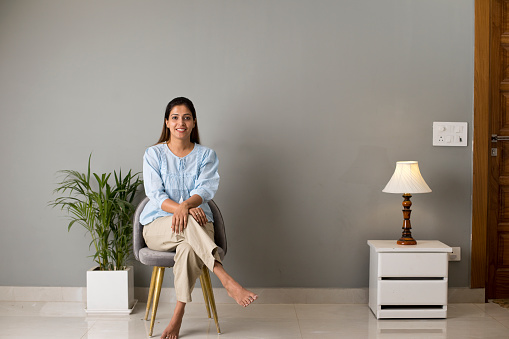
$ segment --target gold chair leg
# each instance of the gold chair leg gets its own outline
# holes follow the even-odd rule
[[[152,336],[155,320],[161,290],[164,274],[165,268],[163,267],[157,267],[157,275],[155,283],[154,292],[155,294],[153,298],[152,314],[151,319],[149,334],[149,336]]]
[[[206,287],[205,286],[204,280],[203,273],[202,273],[199,278],[200,278],[200,282],[202,289],[203,294],[206,308],[208,316],[208,318],[209,318],[213,317],[211,315],[209,303],[209,299]]]
[[[203,269],[203,273],[204,277],[203,279],[205,283],[207,289],[207,293],[209,297],[210,301],[210,307],[211,307],[216,326],[217,332],[219,334],[221,334],[220,328],[219,326],[215,300],[212,288],[210,277],[208,270],[206,266],[204,266]]]
[[[150,310],[150,306],[152,301],[154,290],[155,282],[157,274],[157,267],[153,267],[153,271],[152,273],[149,291],[147,302],[146,311],[145,315],[144,320],[147,320],[148,319],[148,315]]]

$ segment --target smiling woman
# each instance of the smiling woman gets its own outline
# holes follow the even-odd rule
[[[176,120],[181,116],[185,114],[188,119],[190,114],[191,115],[193,126],[190,130],[190,143],[200,143],[199,133],[198,128],[196,116],[196,111],[193,104],[191,100],[183,97],[179,97],[172,100],[167,106],[164,119],[162,131],[161,135],[157,143],[169,143],[172,135],[171,125],[170,121],[174,121],[174,115]]]
[[[174,285],[177,296],[177,303],[172,319],[160,338],[178,338],[186,303],[191,301],[191,295],[196,279],[201,275],[203,265],[215,273],[231,297],[240,305],[245,307],[257,299],[257,295],[245,289],[226,273],[217,252],[218,247],[214,242],[213,214],[207,202],[212,200],[219,186],[218,160],[215,151],[199,144],[199,137],[195,107],[188,98],[179,97],[172,100],[166,108],[163,130],[158,143],[146,150],[143,163],[143,174],[146,195],[150,200],[141,212],[140,221],[144,226],[143,236],[148,248],[158,251],[175,251],[174,278]]]

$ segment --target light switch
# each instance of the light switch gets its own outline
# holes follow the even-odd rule
[[[433,146],[467,146],[467,142],[468,122],[433,122]]]

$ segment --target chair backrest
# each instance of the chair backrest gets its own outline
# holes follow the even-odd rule
[[[133,252],[136,260],[140,260],[139,256],[139,252],[142,248],[147,247],[143,237],[143,226],[140,222],[140,217],[145,205],[149,202],[149,198],[145,197],[138,205],[135,211],[133,219]]]
[[[222,215],[217,205],[214,200],[209,200],[208,204],[211,209],[213,215],[214,223],[214,241],[218,247],[222,249],[224,253],[222,254],[226,255],[227,251],[227,241],[225,229],[224,220]]]
[[[149,197],[145,197],[138,205],[135,211],[133,218],[133,252],[136,260],[140,261],[139,255],[139,251],[146,246],[143,236],[143,226],[140,222],[140,216],[145,206],[149,201]],[[224,220],[220,211],[216,203],[212,200],[207,203],[211,209],[213,215],[214,221],[214,241],[223,251],[225,255],[227,251],[227,244],[225,228],[224,224]]]

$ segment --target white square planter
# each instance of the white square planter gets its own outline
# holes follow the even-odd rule
[[[134,298],[134,280],[133,267],[129,266],[126,270],[112,271],[100,271],[96,266],[87,271],[87,304],[86,313],[93,313],[126,314],[131,314],[134,307],[137,302]]]

